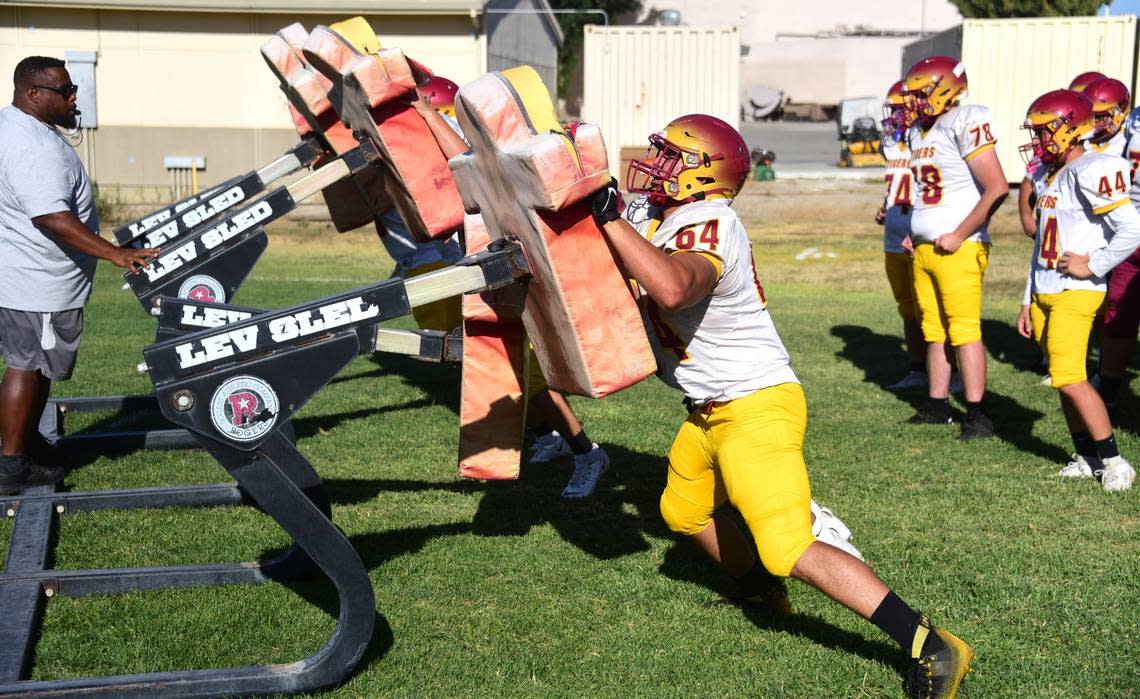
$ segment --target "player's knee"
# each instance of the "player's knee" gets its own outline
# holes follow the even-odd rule
[[[976,318],[952,318],[949,325],[949,335],[952,346],[958,347],[974,343],[982,339],[980,319]]]
[[[694,535],[699,533],[709,526],[711,519],[711,512],[709,508],[699,506],[682,498],[667,488],[661,496],[659,506],[663,519],[671,531],[685,535]]]
[[[774,575],[781,577],[789,577],[796,563],[814,540],[808,528],[794,536],[765,536],[757,540],[757,548],[761,562],[768,571]]]

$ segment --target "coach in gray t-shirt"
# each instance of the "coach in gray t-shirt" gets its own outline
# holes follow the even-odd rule
[[[80,161],[56,127],[76,128],[79,114],[75,100],[76,90],[62,60],[31,56],[17,64],[13,78],[15,87],[12,105],[0,110],[0,335],[6,367],[0,387],[0,495],[15,492],[27,486],[50,484],[63,479],[63,469],[42,462],[48,457],[41,439],[32,434],[46,403],[52,381],[70,378],[83,330],[83,307],[89,297],[97,258],[103,258],[137,273],[158,251],[119,248],[100,238],[92,185]]]

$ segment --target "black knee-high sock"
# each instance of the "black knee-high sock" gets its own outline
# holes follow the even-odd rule
[[[541,422],[532,426],[531,429],[536,437],[542,437],[554,431],[554,428],[546,422]]]
[[[1110,434],[1106,439],[1094,441],[1096,453],[1102,460],[1119,456],[1119,450],[1115,439],[1114,434]]]
[[[916,632],[922,620],[921,615],[908,605],[891,590],[872,614],[870,621],[896,641],[908,655],[912,654],[912,646]]]
[[[1075,453],[1083,457],[1097,457],[1098,455],[1095,444],[1087,430],[1071,434],[1072,441],[1075,449]]]

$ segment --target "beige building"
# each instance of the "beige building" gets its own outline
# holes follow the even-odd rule
[[[83,89],[80,96],[86,127],[78,150],[94,179],[103,187],[121,191],[128,200],[167,201],[172,174],[163,164],[166,157],[202,157],[206,166],[197,176],[203,187],[266,164],[298,141],[276,80],[263,61],[258,49],[270,34],[297,20],[308,28],[361,14],[369,20],[384,46],[398,46],[437,73],[462,84],[486,72],[486,50],[481,0],[333,0],[319,3],[294,0],[108,0],[40,0],[36,2],[17,0],[0,5],[0,90],[10,95],[12,68],[27,55],[67,56],[75,80]]]
[[[740,79],[742,92],[759,85],[775,88],[793,101],[833,105],[846,98],[881,95],[898,76],[902,47],[925,34],[942,31],[962,22],[962,17],[950,0],[907,0],[903,2],[883,2],[879,0],[802,0],[795,2],[764,0],[645,0],[641,15],[634,21],[651,22],[664,10],[677,10],[684,25],[701,27],[733,25],[739,27],[741,47]]]

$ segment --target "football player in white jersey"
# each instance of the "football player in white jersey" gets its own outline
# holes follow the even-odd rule
[[[1010,191],[994,148],[993,115],[986,106],[957,104],[967,90],[967,75],[960,61],[943,56],[933,56],[920,60],[907,71],[904,95],[913,120],[907,135],[915,184],[915,205],[911,221],[916,296],[921,310],[922,332],[927,343],[928,403],[908,421],[915,423],[935,424],[952,422],[948,397],[952,367],[944,345],[948,339],[955,350],[963,383],[967,410],[959,439],[967,440],[993,436],[993,425],[982,406],[986,383],[986,358],[981,332],[982,277],[988,264],[989,239],[988,220]]]
[[[802,449],[807,417],[804,395],[766,306],[767,302],[756,273],[750,241],[731,205],[750,168],[748,149],[739,134],[725,122],[705,114],[680,117],[651,137],[646,160],[631,162],[626,189],[642,195],[620,215],[616,182],[593,199],[594,214],[622,265],[645,293],[643,303],[661,379],[684,393],[690,410],[670,449],[667,483],[659,505],[669,529],[686,535],[747,589],[768,590],[770,603],[787,605],[781,581],[774,585],[772,576],[794,577],[811,585],[870,621],[896,640],[912,660],[905,687],[911,697],[954,697],[973,656],[969,646],[914,611],[883,583],[866,564],[838,548],[816,541],[811,533],[810,486]],[[755,542],[759,563],[746,536],[720,506],[729,504],[741,514]]]
[[[559,393],[548,388],[535,360],[531,360],[532,371],[528,381],[528,422],[535,437],[528,449],[527,464],[547,463],[561,456],[572,456],[573,472],[562,493],[564,499],[581,499],[591,496],[610,464],[608,453],[599,445],[591,441],[566,398]],[[456,236],[446,241],[415,242],[397,212],[391,210],[376,224],[385,248],[397,263],[396,275],[411,277],[449,265],[464,255]],[[459,88],[454,82],[435,75],[431,80],[417,88],[420,98],[413,105],[428,125],[445,155],[450,158],[468,151],[468,146],[455,119],[455,97]],[[458,296],[412,309],[420,328],[451,331],[462,321]]]
[[[1135,348],[1137,332],[1140,327],[1140,253],[1135,253],[1114,268],[1109,278],[1100,343],[1098,374],[1092,381],[1111,412],[1124,381],[1125,370]],[[1128,89],[1121,81],[1103,77],[1089,84],[1083,94],[1093,102],[1094,134],[1089,143],[1099,151],[1121,156],[1130,160],[1130,180],[1134,178],[1137,159],[1140,159],[1140,136],[1128,128],[1131,97]],[[1130,186],[1133,203],[1137,203],[1136,186],[1133,182]]]
[[[901,379],[886,388],[894,390],[927,387],[926,346],[919,326],[917,302],[914,295],[913,268],[910,256],[903,246],[903,241],[910,233],[910,221],[913,204],[912,174],[910,168],[910,155],[905,140],[908,113],[903,98],[904,81],[898,81],[889,89],[883,106],[885,117],[883,121],[883,154],[886,161],[886,193],[884,202],[876,214],[876,222],[884,226],[884,261],[886,274],[899,314],[903,321],[904,337],[910,360],[910,371]]]
[[[1045,187],[1038,201],[1038,226],[1022,309],[1016,324],[1021,335],[1035,338],[1049,357],[1052,385],[1059,390],[1062,409],[1076,450],[1072,460],[1057,475],[1068,477],[1098,476],[1107,492],[1127,490],[1136,476],[1131,465],[1120,456],[1105,405],[1087,379],[1085,368],[1089,333],[1105,296],[1107,272],[1140,245],[1140,214],[1129,204],[1127,176],[1129,165],[1123,158],[1084,147],[1081,140],[1093,132],[1092,101],[1073,90],[1054,90],[1034,100],[1028,111],[1024,127],[1031,132],[1031,142],[1022,147],[1022,155],[1036,157],[1046,168]]]

